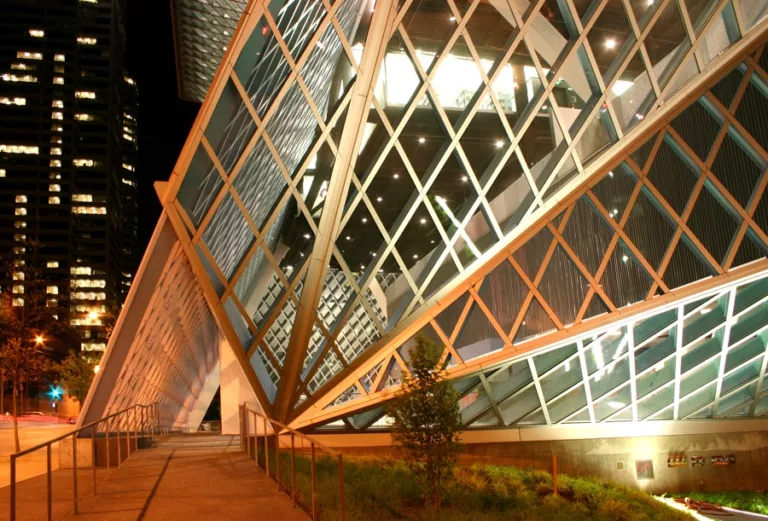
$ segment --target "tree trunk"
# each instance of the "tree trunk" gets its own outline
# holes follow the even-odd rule
[[[13,385],[13,420],[14,436],[16,453],[20,451],[20,445],[18,427],[17,405],[18,389],[18,385],[14,378]]]

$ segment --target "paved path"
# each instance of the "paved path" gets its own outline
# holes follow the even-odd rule
[[[80,514],[76,516],[72,510],[72,470],[60,470],[53,473],[54,521],[172,521],[205,520],[250,521],[255,520],[306,521],[310,518],[301,510],[293,507],[289,496],[277,490],[277,486],[239,447],[239,438],[230,436],[188,435],[164,437],[155,448],[137,451],[119,469],[113,469],[108,481],[105,469],[97,469],[97,496],[92,494],[92,469],[82,469],[78,475]],[[44,475],[19,483],[18,521],[45,520],[46,483]],[[0,490],[0,521],[9,520],[7,487]]]

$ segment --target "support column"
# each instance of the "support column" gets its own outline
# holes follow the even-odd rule
[[[362,137],[380,65],[385,55],[386,48],[396,14],[397,4],[396,0],[379,0],[373,14],[360,65],[360,72],[355,83],[344,129],[340,139],[336,161],[332,171],[317,235],[311,256],[308,261],[309,265],[287,352],[279,386],[273,407],[274,417],[279,421],[287,421],[294,402],[294,395],[298,384],[327,270],[331,259],[334,243],[342,216],[354,160]]]
[[[252,389],[235,356],[229,343],[221,333],[219,339],[219,349],[220,365],[219,374],[221,409],[222,434],[239,434],[239,406],[245,403],[249,408],[263,413],[258,400]]]

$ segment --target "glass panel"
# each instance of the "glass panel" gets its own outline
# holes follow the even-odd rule
[[[504,341],[500,338],[498,333],[488,320],[482,310],[477,304],[473,304],[465,322],[454,344],[454,346],[463,360],[467,361],[500,349],[504,346]]]
[[[680,114],[672,120],[671,125],[674,129],[685,141],[698,156],[702,162],[706,161],[712,146],[721,126],[720,121],[716,120],[701,102],[695,102],[690,105]]]
[[[459,403],[462,422],[466,424],[475,419],[486,411],[491,408],[491,401],[482,385],[478,385],[477,387],[462,397]]]
[[[644,188],[637,199],[624,229],[631,240],[654,269],[658,269],[665,252],[674,233],[674,229],[666,215],[658,209]]]
[[[509,366],[494,372],[492,376],[488,377],[488,382],[495,398],[498,402],[503,400],[532,382],[533,378],[527,361],[523,360],[515,363]]]
[[[549,304],[562,323],[566,325],[573,323],[586,296],[589,285],[584,277],[559,244],[547,266],[547,269],[539,285],[539,289],[543,297]]]
[[[534,356],[534,362],[537,373],[541,375],[545,373],[557,365],[569,359],[574,360],[573,355],[575,355],[577,351],[577,344],[571,344]]]
[[[524,319],[521,324],[514,340],[516,344],[540,335],[556,328],[551,319],[544,309],[535,297],[531,301]]]
[[[601,281],[603,289],[616,306],[620,307],[642,301],[646,299],[653,281],[631,252],[626,246],[623,241],[619,240],[610,257]]]
[[[674,141],[670,136],[666,135],[658,152],[648,172],[648,177],[664,198],[678,214],[682,214],[696,181],[698,173],[691,160]]]
[[[730,127],[723,141],[712,166],[712,172],[743,208],[747,207],[754,191],[763,169],[760,161],[755,161],[756,154],[736,132]]]
[[[640,52],[637,51],[620,77],[616,81],[608,94],[608,99],[612,106],[623,131],[625,132],[642,120],[646,115],[655,99],[655,95],[650,78],[647,72]],[[638,163],[641,168],[643,163]]]
[[[195,226],[199,225],[207,211],[220,191],[223,181],[218,171],[214,166],[207,152],[202,145],[199,145],[186,172],[177,196],[179,202]]]
[[[524,301],[529,292],[528,288],[522,281],[517,273],[509,262],[502,261],[484,280],[478,294],[500,326],[508,334],[511,330],[515,320],[522,307]]]
[[[713,383],[703,388],[699,387],[700,390],[695,394],[685,399],[681,400],[679,407],[679,418],[684,418],[696,412],[714,402],[716,391],[716,383]]]
[[[726,359],[726,365],[725,370],[728,372],[740,365],[761,355],[765,352],[766,344],[762,334],[750,339],[736,347],[732,348],[728,353]]]
[[[676,3],[668,3],[661,15],[651,29],[645,40],[645,44],[649,57],[660,87],[664,88],[671,74],[679,64],[684,54],[690,46]]]
[[[677,288],[708,277],[715,274],[713,269],[706,265],[700,258],[698,253],[694,253],[695,249],[685,234],[683,234],[673,253],[663,277],[664,282],[671,288]]]
[[[540,378],[542,393],[546,401],[550,401],[569,388],[582,381],[582,373],[578,358],[575,358],[567,360],[545,376]]]
[[[513,256],[531,280],[535,279],[537,273],[552,242],[553,237],[548,228],[543,228],[530,239],[521,247],[514,252]]]
[[[651,340],[641,347],[635,350],[636,370],[638,374],[656,365],[654,371],[661,370],[664,366],[658,365],[662,360],[675,352],[676,348],[676,327],[673,327]]]
[[[749,336],[759,329],[763,329],[768,322],[768,307],[764,302],[738,318],[738,322],[732,325],[730,339],[730,346]]]
[[[205,130],[205,135],[226,172],[230,171],[248,142],[255,132],[256,126],[239,93],[232,81],[228,80]]]
[[[592,191],[614,220],[619,221],[622,215],[636,184],[636,177],[629,166],[625,163],[623,163],[610,172],[598,183],[592,187]]]
[[[725,322],[728,302],[728,294],[726,294],[715,301],[711,302],[704,306],[696,312],[684,319],[683,340],[683,345],[686,345],[693,340],[698,338]]]
[[[710,90],[720,102],[727,108],[729,108],[743,78],[746,68],[746,64],[740,64],[731,71]]]
[[[768,149],[768,132],[762,124],[768,116],[768,85],[758,75],[753,74],[735,113],[737,119],[754,138],[764,150]]]
[[[768,297],[768,278],[763,278],[753,282],[739,286],[736,290],[736,295],[734,305],[734,314],[737,314],[759,301]]]
[[[547,406],[551,422],[555,423],[559,422],[574,412],[587,405],[586,396],[583,385],[580,385],[564,395]]]
[[[727,396],[721,397],[719,403],[717,417],[734,417],[748,415],[748,407],[746,411],[738,410],[733,410],[740,405],[754,398],[754,393],[757,383],[753,382],[745,387]]]
[[[230,323],[234,329],[239,341],[241,347],[246,351],[249,349],[254,339],[252,332],[250,330],[246,321],[242,315],[231,297],[225,301],[223,306]]]
[[[638,420],[642,420],[647,418],[658,411],[672,404],[674,400],[674,390],[672,386],[668,386],[663,390],[651,396],[639,403],[637,407],[638,415]]]
[[[705,181],[705,188],[701,191],[688,221],[689,227],[714,258],[722,264],[728,252],[732,240],[741,221],[740,217],[735,216],[735,210],[730,206],[709,181]]]
[[[634,342],[637,347],[648,339],[672,324],[677,320],[677,309],[673,308],[641,321],[637,322],[634,327]]]
[[[762,356],[760,358],[736,370],[732,373],[724,377],[722,385],[721,395],[723,396],[751,381],[755,380],[759,377],[762,363]]]
[[[437,323],[447,337],[451,337],[456,327],[467,302],[468,295],[466,294],[460,297],[456,300],[435,318]]]
[[[213,258],[227,280],[230,280],[241,259],[255,239],[253,232],[231,195],[228,191],[222,202],[215,212],[213,217],[204,231],[202,238]]]
[[[591,273],[595,274],[600,264],[613,235],[613,231],[608,229],[602,218],[593,209],[587,198],[583,196],[577,200],[572,213],[563,233],[563,237]]]
[[[535,387],[531,385],[522,392],[507,399],[498,405],[504,421],[507,425],[513,424],[517,422],[526,415],[535,409],[541,406]],[[540,423],[545,423],[542,414]]]
[[[595,420],[599,422],[604,420],[618,411],[630,405],[631,401],[631,389],[629,385],[625,386],[594,403],[594,408]],[[631,419],[631,408],[630,410],[630,421]]]
[[[724,329],[721,329],[705,336],[684,349],[683,353],[681,370],[684,375],[687,372],[705,361],[719,354],[722,349]]]

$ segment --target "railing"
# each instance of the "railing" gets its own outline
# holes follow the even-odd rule
[[[83,426],[67,434],[54,438],[43,443],[10,455],[10,521],[16,521],[16,481],[17,459],[45,448],[47,461],[47,520],[52,521],[52,444],[72,437],[73,491],[74,514],[79,514],[78,488],[77,439],[79,434],[89,432],[91,441],[92,463],[92,479],[93,495],[97,494],[96,464],[97,460],[96,435],[100,427],[106,439],[106,456],[107,478],[109,480],[110,466],[110,440],[116,433],[117,449],[117,466],[121,469],[122,462],[131,455],[132,447],[131,435],[137,451],[139,447],[139,439],[153,438],[159,433],[165,433],[166,429],[159,424],[159,404],[155,403],[147,405],[136,405],[115,413]],[[122,458],[121,432],[126,442],[126,458]]]
[[[306,435],[249,408],[245,405],[241,405],[239,418],[240,424],[240,443],[243,450],[249,453],[252,447],[254,459],[259,466],[258,427],[258,420],[261,419],[263,440],[264,460],[264,469],[267,475],[272,477],[270,470],[269,445],[270,436],[274,438],[275,467],[275,474],[274,478],[279,488],[283,488],[290,493],[295,507],[297,503],[296,476],[296,438],[300,438],[303,448],[306,441],[309,445],[310,452],[311,484],[311,502],[306,507],[313,520],[317,520],[317,482],[316,449],[321,449],[336,460],[338,468],[339,490],[339,521],[345,521],[344,471],[342,454],[330,448],[311,437]],[[291,484],[289,489],[283,486],[280,480],[280,436],[290,437]],[[251,421],[248,416],[253,416],[253,431],[251,431]],[[273,434],[269,435],[268,424]]]

